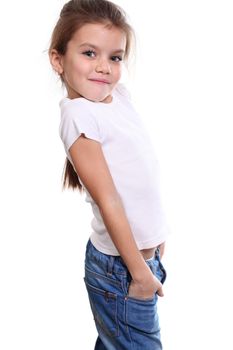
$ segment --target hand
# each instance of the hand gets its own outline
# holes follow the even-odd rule
[[[128,295],[130,297],[132,297],[138,299],[149,299],[153,298],[154,294],[157,293],[161,298],[164,294],[163,293],[162,286],[161,282],[152,273],[150,277],[139,282],[139,281],[132,280],[129,286]]]

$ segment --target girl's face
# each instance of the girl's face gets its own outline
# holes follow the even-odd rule
[[[92,101],[109,103],[112,100],[111,93],[121,76],[124,54],[126,43],[126,36],[121,30],[113,26],[110,29],[103,24],[85,24],[77,31],[68,43],[66,54],[61,56],[60,63],[61,68],[60,72],[63,76],[68,93],[68,97],[72,99],[74,98],[83,97]]]

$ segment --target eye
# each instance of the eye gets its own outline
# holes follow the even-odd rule
[[[92,50],[88,50],[84,52],[83,53],[83,54],[89,57],[95,57],[91,55],[96,53]]]
[[[111,58],[114,62],[118,62],[122,61],[122,57],[118,56],[112,56],[112,58]]]

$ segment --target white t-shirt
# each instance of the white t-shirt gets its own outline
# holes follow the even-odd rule
[[[86,137],[100,142],[107,163],[116,188],[122,201],[131,230],[139,250],[154,247],[165,241],[169,231],[160,197],[159,184],[159,168],[152,144],[139,116],[133,107],[129,92],[122,83],[118,83],[112,93],[112,103],[93,102],[84,98],[69,99],[65,97],[60,102],[61,113],[60,134],[68,159],[73,163],[68,150],[82,132]],[[92,231],[90,235],[91,242],[100,252],[111,255],[120,255],[113,243],[103,221],[98,207],[84,185],[86,196],[85,200],[91,204],[94,217],[91,222]]]

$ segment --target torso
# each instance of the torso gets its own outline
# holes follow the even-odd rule
[[[159,247],[160,249],[160,257],[162,258],[164,252],[165,242],[162,243],[157,246],[152,248],[144,249],[140,250],[140,251],[142,255],[145,260],[152,258],[155,254],[156,249]]]
[[[145,260],[149,259],[154,256],[155,252],[157,248],[158,247],[154,247],[152,248],[144,249],[140,250],[140,251],[142,255]]]

